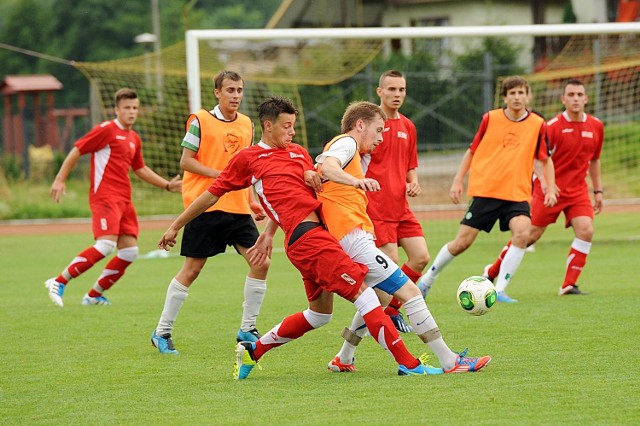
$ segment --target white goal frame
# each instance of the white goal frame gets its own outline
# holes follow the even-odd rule
[[[529,36],[563,36],[597,34],[609,34],[640,33],[640,22],[626,23],[559,24],[529,25],[477,26],[447,27],[377,27],[355,28],[318,28],[219,30],[190,30],[185,32],[186,50],[186,65],[189,106],[190,112],[194,113],[201,109],[201,87],[199,41],[226,40],[264,40],[287,39],[401,39],[459,37]]]

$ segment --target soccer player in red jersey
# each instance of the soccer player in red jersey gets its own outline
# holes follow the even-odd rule
[[[450,197],[454,203],[460,202],[463,188],[463,178],[469,172],[468,195],[472,197],[455,239],[442,247],[428,271],[420,280],[418,284],[425,296],[441,271],[458,255],[465,251],[474,241],[480,231],[490,232],[498,219],[501,231],[511,230],[513,244],[506,253],[496,284],[499,302],[518,302],[505,293],[509,281],[517,269],[524,255],[531,221],[530,217],[531,181],[535,158],[541,162],[548,188],[555,188],[554,173],[546,141],[546,125],[543,118],[527,109],[529,86],[526,80],[518,76],[504,79],[502,91],[506,108],[495,109],[483,115],[479,128],[469,148],[465,153],[450,189]],[[556,191],[547,191],[543,196],[543,206],[553,206],[556,202]]]
[[[594,214],[601,213],[603,206],[603,195],[600,160],[604,137],[602,121],[584,112],[589,99],[584,85],[580,80],[571,79],[566,84],[560,99],[566,110],[547,122],[547,135],[555,169],[555,181],[559,192],[557,205],[550,207],[545,207],[543,189],[538,178],[534,182],[531,216],[531,224],[528,245],[532,245],[541,238],[548,225],[555,223],[562,211],[565,217],[565,227],[572,227],[575,235],[567,258],[565,279],[559,290],[559,295],[578,295],[585,294],[578,287],[577,282],[591,248],[594,229]],[[495,279],[502,262],[503,252],[498,259],[484,271],[488,279]],[[587,183],[585,179],[586,175],[590,176],[595,200],[592,204]],[[506,251],[511,244],[510,241],[502,252]]]
[[[70,279],[77,277],[117,249],[117,255],[109,261],[94,286],[83,296],[82,305],[107,305],[111,303],[102,295],[121,278],[127,268],[138,256],[137,240],[138,234],[138,223],[136,211],[131,198],[132,191],[129,176],[130,169],[143,180],[155,186],[171,192],[181,192],[182,182],[178,175],[169,181],[156,173],[144,163],[140,136],[132,129],[138,115],[140,102],[135,91],[127,88],[122,88],[115,93],[115,110],[116,119],[104,122],[97,126],[77,142],[64,161],[52,185],[50,192],[51,197],[57,204],[65,192],[65,181],[80,157],[85,154],[91,154],[89,203],[92,214],[92,225],[95,244],[78,254],[58,276],[45,281],[51,300],[58,306],[63,307],[63,293]]]
[[[261,142],[237,153],[209,188],[192,203],[169,227],[157,245],[164,250],[174,246],[179,230],[217,201],[223,194],[253,185],[269,218],[266,228],[250,251],[257,255],[251,259],[258,265],[271,254],[272,238],[279,225],[285,233],[285,252],[293,265],[301,272],[309,306],[305,311],[290,315],[255,342],[239,342],[236,348],[235,379],[245,379],[266,352],[300,337],[307,332],[327,324],[332,317],[334,293],[354,303],[374,338],[393,356],[399,366],[399,374],[428,375],[427,367],[409,353],[389,317],[385,315],[374,290],[363,283],[368,267],[353,262],[320,221],[320,203],[315,196],[315,191],[322,188],[321,180],[307,151],[302,147],[292,142],[297,111],[289,99],[271,96],[259,106],[259,117],[262,129]]]
[[[366,176],[380,182],[381,191],[368,193],[369,203],[366,210],[374,225],[377,246],[397,264],[399,259],[398,246],[402,247],[408,257],[401,269],[413,282],[417,282],[430,259],[427,245],[422,227],[411,210],[406,196],[415,197],[421,193],[417,172],[418,163],[417,148],[417,134],[415,126],[408,118],[399,112],[407,94],[406,79],[402,72],[395,70],[389,70],[380,75],[379,86],[376,92],[380,99],[380,106],[387,116],[382,136],[384,141],[369,155],[364,155],[364,160],[367,165]],[[411,332],[411,327],[407,325],[399,311],[401,303],[395,298],[390,301],[385,311],[392,319],[397,329],[402,332]]]

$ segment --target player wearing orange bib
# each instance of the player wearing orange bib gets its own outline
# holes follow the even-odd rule
[[[566,111],[548,121],[547,137],[554,161],[556,184],[559,190],[558,201],[556,205],[550,208],[544,206],[544,193],[539,180],[534,180],[531,227],[528,244],[533,244],[541,238],[548,225],[555,223],[561,212],[565,214],[565,227],[572,227],[575,235],[567,258],[565,278],[559,290],[559,295],[576,295],[585,294],[578,288],[577,281],[584,266],[592,244],[594,214],[598,214],[603,208],[603,194],[601,178],[600,159],[604,136],[602,121],[584,112],[588,97],[583,83],[573,78],[566,83],[561,99]],[[486,271],[487,277],[493,280],[500,270],[503,253]],[[588,186],[585,178],[590,175],[594,196],[594,204],[591,203]],[[510,241],[505,249],[512,245]]]
[[[428,367],[428,374],[454,373],[480,370],[490,361],[491,357],[472,358],[452,352],[442,338],[440,331],[419,290],[406,274],[374,243],[373,224],[367,214],[367,193],[379,191],[381,187],[375,179],[366,178],[361,163],[361,154],[369,154],[383,141],[382,136],[386,115],[379,106],[369,102],[355,102],[348,107],[343,116],[341,126],[343,133],[325,145],[324,152],[317,157],[318,168],[323,178],[328,180],[318,194],[318,198],[322,203],[322,218],[330,233],[337,239],[344,250],[353,260],[368,267],[364,281],[369,286],[394,297],[403,302],[408,319],[416,334],[434,351],[443,369]],[[328,368],[335,372],[355,371],[354,360],[355,349],[366,331],[362,316],[357,312],[350,327],[343,332],[345,341],[338,355],[329,363]],[[400,372],[412,375],[412,371],[401,367]]]
[[[500,231],[511,230],[513,244],[505,254],[496,285],[499,302],[517,302],[505,293],[505,289],[524,257],[530,223],[531,178],[535,158],[541,162],[548,188],[555,188],[554,172],[546,141],[546,124],[541,116],[529,112],[526,107],[530,88],[525,79],[516,76],[505,79],[502,86],[502,92],[506,108],[493,110],[485,114],[470,147],[465,153],[450,190],[450,197],[455,204],[460,203],[464,176],[470,171],[468,183],[468,195],[472,197],[455,239],[442,247],[428,271],[417,283],[425,296],[442,270],[457,256],[471,246],[480,231],[490,232],[496,221],[500,221]],[[556,205],[556,191],[548,191],[544,195],[544,206]]]
[[[173,325],[193,283],[198,277],[208,258],[225,252],[227,246],[231,246],[248,261],[247,249],[255,244],[259,234],[251,213],[255,214],[257,219],[264,219],[264,212],[258,203],[254,202],[249,188],[227,193],[214,205],[187,225],[182,240],[181,255],[185,257],[184,265],[169,284],[164,307],[157,326],[151,337],[152,344],[163,354],[177,354],[172,339]],[[186,133],[182,142],[183,152],[180,164],[184,170],[183,195],[184,207],[188,208],[198,196],[206,190],[235,155],[253,143],[254,129],[251,119],[238,111],[243,97],[244,82],[240,75],[232,71],[223,71],[214,76],[214,94],[220,103],[212,111],[202,110],[189,116],[186,125]],[[260,337],[256,327],[256,322],[265,294],[269,261],[260,266],[249,265],[249,271],[245,279],[243,313],[240,328],[237,334],[237,341],[256,340]]]

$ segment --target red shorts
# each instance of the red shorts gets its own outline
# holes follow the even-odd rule
[[[92,227],[95,240],[102,236],[111,235],[131,235],[137,238],[139,230],[137,214],[132,202],[123,202],[101,203],[96,203],[89,205],[92,212]]]
[[[407,210],[400,221],[389,221],[372,219],[374,226],[375,234],[376,238],[375,243],[377,247],[390,243],[397,244],[401,238],[420,237],[424,237],[424,232],[421,225],[416,218],[412,211]]]
[[[290,246],[286,250],[287,255],[292,264],[299,270],[302,275],[308,301],[314,301],[323,290],[336,294],[350,301],[356,296],[368,271],[366,266],[355,262],[347,255],[337,241],[325,228],[317,227],[306,232]]]
[[[576,217],[583,216],[594,218],[594,210],[588,193],[586,191],[581,195],[570,198],[559,196],[556,205],[552,207],[544,207],[544,196],[536,190],[533,197],[531,213],[532,226],[545,227],[551,224],[555,223],[561,212],[565,214],[565,228],[571,227],[571,220]]]

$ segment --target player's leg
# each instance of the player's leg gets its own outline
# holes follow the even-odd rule
[[[577,283],[580,275],[586,263],[587,257],[591,248],[594,230],[593,223],[593,218],[589,216],[576,216],[571,218],[570,224],[573,228],[575,236],[571,246],[567,260],[566,272],[563,284],[559,291],[559,295],[576,295],[585,294],[578,287]]]
[[[508,227],[511,231],[512,235],[511,244],[507,250],[502,261],[496,282],[497,301],[509,303],[514,303],[518,301],[510,297],[506,294],[506,288],[518,269],[524,256],[527,243],[529,230],[531,222],[529,215],[519,215],[511,218],[508,223]]]
[[[425,298],[435,281],[444,268],[457,256],[465,251],[474,242],[480,230],[462,223],[454,240],[446,244],[441,248],[428,271],[418,280],[418,287]]]

